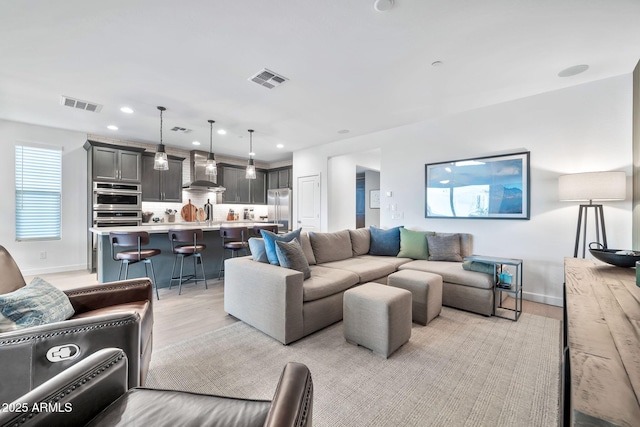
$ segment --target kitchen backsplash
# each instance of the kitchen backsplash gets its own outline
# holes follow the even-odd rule
[[[168,221],[168,215],[165,213],[167,209],[172,209],[177,211],[175,218],[175,222],[184,222],[180,214],[183,206],[187,204],[190,198],[192,204],[199,208],[203,208],[208,199],[213,206],[213,221],[226,221],[229,209],[233,209],[236,212],[240,212],[240,219],[242,219],[243,212],[245,208],[254,209],[254,219],[259,221],[261,216],[267,216],[268,208],[266,205],[260,205],[240,204],[236,205],[232,204],[216,204],[216,193],[185,191],[183,193],[183,203],[151,202],[142,202],[142,212],[153,212],[152,218],[160,218],[160,220]]]

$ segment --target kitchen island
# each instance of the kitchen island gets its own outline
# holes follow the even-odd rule
[[[230,221],[228,222],[198,222],[154,223],[131,227],[95,227],[89,229],[97,238],[97,264],[96,269],[98,283],[104,283],[118,280],[120,261],[113,261],[109,236],[109,232],[130,232],[147,231],[150,236],[150,243],[145,247],[160,249],[162,253],[152,258],[157,284],[159,288],[170,286],[171,272],[175,256],[172,252],[168,233],[169,229],[187,229],[198,228],[203,230],[205,239],[201,242],[207,246],[202,254],[205,270],[206,280],[217,279],[223,256],[222,238],[219,231],[222,226],[246,227],[250,230],[256,225],[271,225],[275,223],[259,222]],[[129,277],[140,277],[145,275],[143,263],[129,265]],[[192,274],[194,262],[190,259],[186,259],[184,267],[184,275]],[[200,265],[197,272],[201,274]],[[179,262],[176,266],[177,271],[179,267]],[[173,284],[177,285],[177,281]]]

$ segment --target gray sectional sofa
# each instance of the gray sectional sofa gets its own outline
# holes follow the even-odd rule
[[[443,276],[443,304],[452,307],[490,316],[494,310],[494,281],[492,275],[463,269],[462,262],[438,261],[392,256],[370,255],[371,235],[368,228],[330,233],[301,233],[300,237],[302,249],[310,270],[310,277],[306,279],[300,271],[254,260],[254,256],[229,259],[225,260],[224,306],[226,312],[276,339],[284,344],[288,344],[341,320],[343,316],[343,294],[347,289],[368,282],[387,284],[387,277],[398,270],[409,269],[434,273]],[[472,255],[472,237],[468,234],[460,234],[460,258]]]

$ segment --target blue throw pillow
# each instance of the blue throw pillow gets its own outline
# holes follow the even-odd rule
[[[286,234],[276,234],[267,230],[261,229],[261,233],[264,240],[267,257],[270,264],[276,265],[280,265],[278,259],[275,245],[275,241],[280,241],[289,242],[296,238],[301,243],[301,228]]]
[[[0,333],[66,320],[74,315],[74,310],[66,294],[52,285],[37,276],[29,285],[7,294],[0,295]]]
[[[369,253],[370,255],[391,256],[397,256],[400,250],[400,229],[404,226],[400,226],[389,229],[381,229],[371,226],[370,229],[370,240],[371,238]]]

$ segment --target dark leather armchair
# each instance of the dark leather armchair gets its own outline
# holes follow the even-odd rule
[[[240,426],[299,427],[312,425],[313,386],[310,372],[304,364],[289,362],[283,370],[272,401],[240,399],[180,391],[139,388],[127,389],[127,358],[122,350],[114,348],[100,350],[8,405],[8,411],[0,413],[0,425],[43,426],[71,425],[76,426],[213,426]],[[51,409],[42,411],[33,411],[34,407]]]
[[[75,312],[72,318],[64,321],[2,333],[0,333],[0,402],[9,402],[24,394],[100,349],[114,347],[123,349],[129,358],[128,373],[128,384],[132,387],[144,385],[152,351],[153,303],[153,289],[151,281],[147,278],[120,281],[84,287],[64,291],[70,300]],[[18,266],[5,248],[0,245],[0,295],[12,292],[26,285]],[[72,357],[51,362],[46,354],[56,347],[67,353]]]

